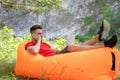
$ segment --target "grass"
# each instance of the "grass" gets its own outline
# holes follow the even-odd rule
[[[120,80],[120,72],[119,70],[119,75],[117,79],[115,80]]]

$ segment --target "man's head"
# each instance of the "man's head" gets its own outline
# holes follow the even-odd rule
[[[42,32],[43,34],[42,30],[42,26],[40,25],[33,25],[30,29],[31,37],[32,35],[33,40],[38,40],[40,36],[41,38],[42,36]]]

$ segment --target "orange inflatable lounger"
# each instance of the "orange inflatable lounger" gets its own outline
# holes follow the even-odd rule
[[[115,50],[107,47],[105,48],[101,48],[84,51],[78,52],[73,52],[66,54],[62,54],[48,57],[44,57],[39,54],[35,55],[33,55],[27,52],[24,47],[25,45],[25,43],[21,43],[18,48],[17,59],[15,69],[15,73],[17,76],[21,76],[33,78],[39,78],[53,80],[113,80],[117,77],[119,68],[119,55],[118,51]]]

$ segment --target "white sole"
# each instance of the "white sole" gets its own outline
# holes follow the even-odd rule
[[[104,19],[103,27],[103,31],[101,37],[102,40],[105,40],[107,37],[109,33],[110,29],[110,24],[105,20]]]

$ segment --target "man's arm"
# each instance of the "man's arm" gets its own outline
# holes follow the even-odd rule
[[[37,43],[33,46],[29,46],[27,49],[28,52],[33,53],[39,53],[41,42],[41,36],[37,35],[34,33],[32,34],[33,38],[37,40]]]
[[[41,42],[41,40],[38,40],[35,46],[29,46],[27,49],[28,52],[33,53],[39,53]]]

